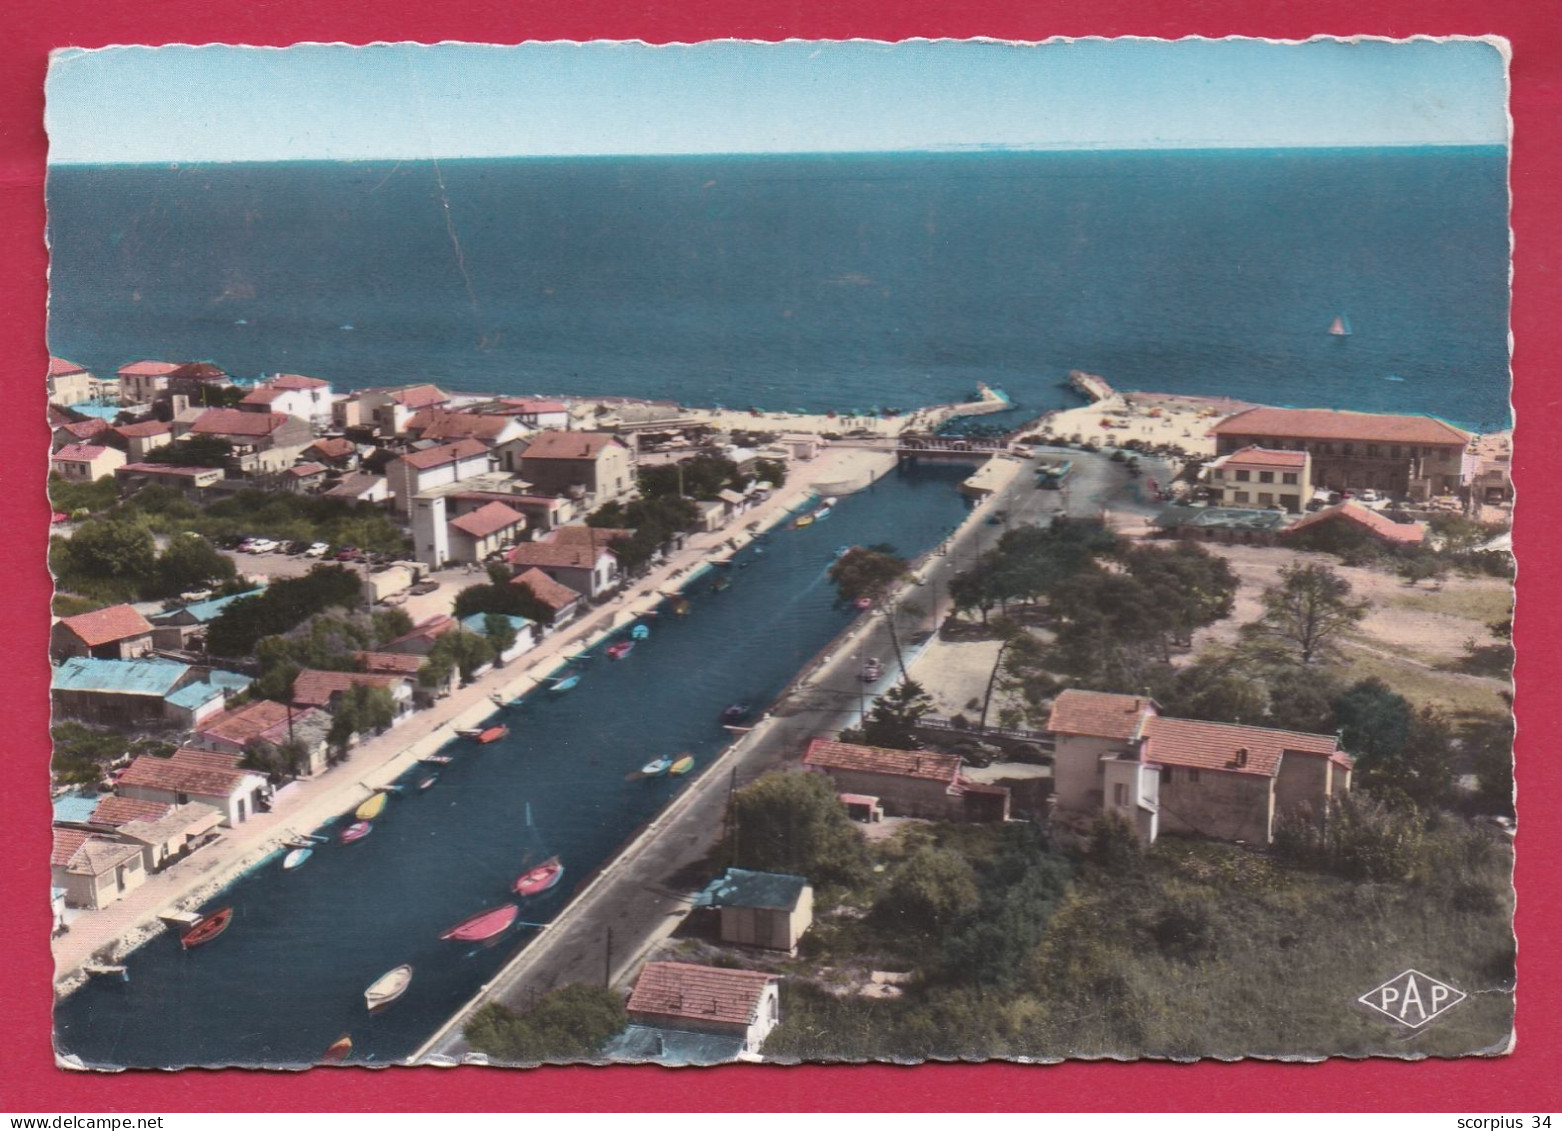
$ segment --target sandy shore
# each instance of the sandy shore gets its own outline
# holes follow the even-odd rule
[[[1098,402],[1049,414],[1039,425],[1042,434],[1064,439],[1096,440],[1105,446],[1120,446],[1133,439],[1149,445],[1172,445],[1195,457],[1209,457],[1215,454],[1215,441],[1209,430],[1221,419],[1254,406],[1234,399],[1139,392],[1116,393]]]
[[[311,779],[291,783],[278,791],[271,811],[223,832],[220,841],[155,877],[103,911],[74,913],[67,933],[53,942],[57,992],[67,993],[83,981],[82,965],[91,962],[116,962],[161,930],[160,913],[196,910],[222,888],[275,853],[281,844],[352,808],[455,737],[456,731],[475,725],[495,711],[494,696],[507,700],[529,691],[573,653],[659,605],[687,574],[753,539],[754,532],[776,524],[810,497],[860,490],[894,466],[893,454],[845,447],[828,449],[813,461],[793,462],[786,485],[721,532],[691,536],[686,547],[634,584],[620,598],[588,614],[510,664],[487,673],[430,709],[412,714],[389,731],[360,743],[347,761]]]

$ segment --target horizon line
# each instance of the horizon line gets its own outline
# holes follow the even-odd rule
[[[1016,155],[1046,153],[1171,153],[1263,151],[1271,152],[1366,150],[1483,149],[1508,150],[1511,142],[1505,141],[1394,141],[1328,144],[1226,143],[1218,142],[1078,145],[940,144],[930,146],[866,149],[636,151],[460,154],[313,156],[191,158],[153,157],[129,160],[67,158],[46,160],[46,167],[95,167],[193,166],[304,163],[339,164],[375,162],[415,162],[513,160],[563,160],[707,158],[828,157],[911,155],[959,156],[964,155]]]

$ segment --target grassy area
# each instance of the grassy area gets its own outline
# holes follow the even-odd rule
[[[1145,857],[1112,870],[1086,865],[1052,914],[1040,941],[1024,949],[1006,986],[983,986],[938,965],[944,948],[924,943],[911,959],[924,977],[898,999],[872,1000],[844,991],[839,978],[791,979],[783,986],[783,1020],[765,1051],[782,1059],[903,1060],[1003,1057],[1136,1056],[1194,1057],[1372,1055],[1443,1056],[1500,1051],[1511,1032],[1514,955],[1508,845],[1446,820],[1428,835],[1427,864],[1414,881],[1367,883],[1279,864],[1268,856],[1229,845],[1164,839]],[[1406,1030],[1356,1004],[1359,996],[1411,966],[1471,993],[1469,999],[1422,1030]],[[838,971],[851,963],[867,938],[827,929],[815,938],[814,964]]]
[[[1438,591],[1409,591],[1397,594],[1388,601],[1391,605],[1468,620],[1483,626],[1510,618],[1513,610],[1513,589],[1506,585],[1500,586],[1451,584]]]
[[[1380,679],[1417,706],[1435,706],[1454,714],[1479,713],[1505,714],[1511,709],[1501,695],[1509,686],[1502,681],[1450,672],[1438,671],[1352,646],[1347,641],[1342,650],[1344,659],[1337,667],[1348,684],[1371,678]]]

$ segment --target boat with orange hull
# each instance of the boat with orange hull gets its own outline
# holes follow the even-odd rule
[[[350,1035],[344,1034],[331,1044],[323,1054],[321,1058],[324,1063],[340,1062],[346,1059],[351,1053],[353,1045]]]
[[[502,740],[509,735],[509,729],[507,725],[496,725],[481,730],[476,736],[476,741],[481,744],[488,744]]]
[[[532,868],[523,874],[514,882],[513,889],[516,894],[523,896],[536,895],[551,889],[558,884],[562,877],[564,869],[559,857],[555,856]]]
[[[488,909],[464,920],[441,934],[440,939],[459,941],[481,941],[494,937],[510,927],[519,915],[519,905],[507,903],[497,907]]]
[[[212,941],[228,927],[233,917],[233,909],[228,906],[201,918],[180,936],[181,947],[190,949]]]

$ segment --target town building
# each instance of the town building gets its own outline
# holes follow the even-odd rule
[[[1464,457],[1471,435],[1431,416],[1378,414],[1328,410],[1254,407],[1221,420],[1211,430],[1220,457],[1252,447],[1273,450],[1306,451],[1310,456],[1312,486],[1340,490],[1370,489],[1419,500],[1458,493],[1464,481]]]
[[[238,768],[238,757],[181,746],[170,758],[143,755],[135,758],[115,783],[115,790],[120,796],[177,805],[199,802],[217,809],[222,815],[221,824],[232,827],[242,823],[267,806],[270,792],[264,775]]]
[[[374,388],[359,390],[344,398],[335,401],[332,406],[332,424],[339,429],[375,429],[383,438],[405,437],[408,424],[414,415],[421,411],[449,404],[451,397],[436,386],[425,383],[400,387]]]
[[[1302,514],[1312,497],[1311,456],[1306,450],[1274,450],[1249,446],[1219,457],[1205,468],[1211,505],[1262,508],[1279,507],[1292,514]]]
[[[296,742],[304,748],[305,761],[298,771],[306,777],[325,769],[328,752],[326,736],[331,724],[330,716],[323,710],[313,707],[300,708],[271,700],[254,700],[246,705],[221,712],[207,719],[198,726],[188,745],[193,748],[231,755],[242,755],[250,743],[263,742],[279,747],[288,742]]]
[[[48,403],[67,407],[89,400],[94,394],[95,379],[86,368],[61,358],[50,356],[47,379]]]
[[[124,453],[113,447],[92,443],[74,443],[61,448],[51,456],[51,470],[65,480],[72,482],[94,482],[100,478],[113,475],[117,469],[125,465],[126,457]]]
[[[716,909],[719,914],[719,937],[722,942],[782,951],[795,955],[799,940],[811,925],[813,917],[813,888],[804,876],[729,868],[724,875],[712,881],[694,900],[694,906]]]
[[[1273,545],[1286,522],[1286,514],[1276,509],[1252,509],[1218,506],[1198,507],[1182,505],[1170,505],[1163,508],[1152,521],[1152,525],[1164,533],[1185,539],[1249,545]]]
[[[810,742],[801,764],[806,771],[828,774],[837,792],[870,797],[889,815],[917,817],[932,820],[1007,821],[1011,794],[1007,787],[982,785],[962,778],[962,759],[957,755],[918,750],[908,751],[846,743],[827,738],[815,738]]]
[[[202,642],[207,627],[236,601],[257,595],[261,590],[257,588],[240,593],[191,603],[155,614],[149,618],[153,628],[153,643],[157,649],[171,651],[187,651]]]
[[[50,861],[52,886],[63,890],[66,907],[96,910],[106,908],[144,883],[147,877],[140,846],[85,830],[55,826]]]
[[[618,438],[607,433],[548,431],[536,434],[520,458],[520,475],[542,493],[591,498],[593,507],[624,496],[634,488],[633,454]]]
[[[227,478],[223,468],[138,462],[126,464],[115,470],[114,475],[122,493],[137,490],[145,486],[168,487],[179,491],[191,498],[197,498]]]
[[[222,814],[214,807],[198,802],[177,805],[110,795],[100,800],[86,822],[95,829],[102,830],[120,842],[136,845],[141,850],[143,867],[148,874],[156,873],[178,862],[212,839],[222,820]]]
[[[153,647],[151,624],[132,605],[120,604],[62,619],[54,623],[51,629],[51,655],[57,662],[75,656],[90,656],[102,659],[130,659],[150,653]]]
[[[301,455],[304,459],[325,464],[334,470],[343,471],[351,470],[357,466],[360,456],[358,446],[344,437],[331,436],[318,439],[303,449]]]
[[[553,613],[549,628],[556,629],[567,623],[579,614],[583,607],[583,598],[579,592],[557,581],[538,568],[531,568],[519,573],[511,579],[511,584],[525,587],[535,599]]]
[[[618,1060],[656,1060],[662,1063],[719,1063],[757,1054],[780,1019],[778,976],[766,972],[704,966],[677,962],[649,962],[642,968],[626,1006],[631,1027],[611,1044],[605,1055]]]
[[[409,436],[417,440],[446,443],[462,439],[476,439],[491,449],[507,444],[529,434],[530,430],[512,415],[432,408],[420,411],[409,419],[406,429]],[[515,470],[513,465],[505,470]]]
[[[1314,512],[1293,523],[1281,532],[1281,540],[1306,544],[1309,549],[1340,550],[1365,540],[1401,547],[1413,547],[1423,544],[1427,530],[1420,523],[1398,523],[1376,511],[1349,500]]]
[[[487,618],[491,615],[501,615],[515,634],[514,642],[498,656],[500,662],[507,663],[535,647],[540,641],[541,633],[538,625],[528,618],[513,615],[476,613],[463,618],[459,622],[463,630],[487,638]]]
[[[569,407],[561,401],[541,398],[503,397],[499,402],[506,413],[511,414],[530,430],[567,430],[570,425]]]
[[[335,484],[321,492],[322,497],[340,499],[349,501],[381,504],[389,501],[391,497],[388,481],[384,476],[355,472],[345,476]]]
[[[51,699],[56,715],[91,723],[131,729],[188,728],[223,709],[227,700],[244,690],[251,682],[250,677],[152,656],[124,660],[74,656],[63,661],[53,671]]]
[[[574,528],[566,527],[553,532],[547,540],[519,544],[508,557],[517,575],[536,569],[589,599],[599,598],[617,587],[622,577],[617,556],[605,542],[592,538],[558,538],[564,531]]]
[[[414,499],[439,487],[485,475],[490,469],[489,451],[483,443],[473,438],[456,441],[407,453],[391,461],[386,468],[386,475],[397,511],[405,515],[413,514],[416,528]]]
[[[246,411],[234,408],[213,408],[203,412],[189,425],[190,436],[224,440],[232,446],[232,458],[239,470],[248,475],[280,472],[292,465],[304,448],[314,440],[307,421],[283,413]]]
[[[420,495],[414,499],[413,528],[415,550],[418,561],[437,569],[450,562],[480,563],[517,542],[526,530],[526,519],[522,513],[499,501],[488,502],[472,510],[449,518],[451,505],[447,494]]]
[[[150,420],[132,424],[118,425],[109,430],[110,441],[126,453],[128,463],[137,463],[145,460],[149,452],[173,442],[173,425],[165,421]]]
[[[1277,820],[1288,811],[1322,818],[1332,801],[1350,790],[1353,762],[1334,736],[1162,716],[1153,698],[1069,689],[1055,699],[1047,726],[1055,738],[1053,771],[1055,819],[1082,825],[1104,812],[1124,818],[1144,842],[1152,844],[1162,831],[1266,845],[1272,842]]]
[[[117,372],[121,393],[121,402],[127,404],[143,404],[151,402],[158,394],[168,390],[170,375],[181,368],[181,363],[147,360],[140,360],[120,367]]]
[[[333,710],[341,697],[353,686],[365,686],[384,689],[390,693],[398,720],[414,708],[415,680],[400,675],[368,672],[351,672],[304,669],[296,676],[292,687],[291,702],[295,708],[318,707]]]
[[[279,484],[281,489],[290,493],[302,494],[315,492],[325,483],[328,470],[324,464],[310,462],[296,464],[282,472],[279,478]]]
[[[316,378],[294,374],[280,374],[259,384],[241,400],[239,407],[247,411],[281,413],[300,418],[316,425],[324,426],[331,422],[332,388],[329,382]]]
[[[416,624],[411,631],[381,646],[380,651],[386,653],[425,656],[429,655],[438,639],[446,633],[459,630],[459,625],[453,617],[441,614]]]
[[[107,441],[98,438],[112,431],[112,424],[107,420],[93,415],[82,420],[64,419],[54,424],[51,436],[51,448],[56,451],[67,446],[82,444],[97,444],[103,446],[110,446]]]

